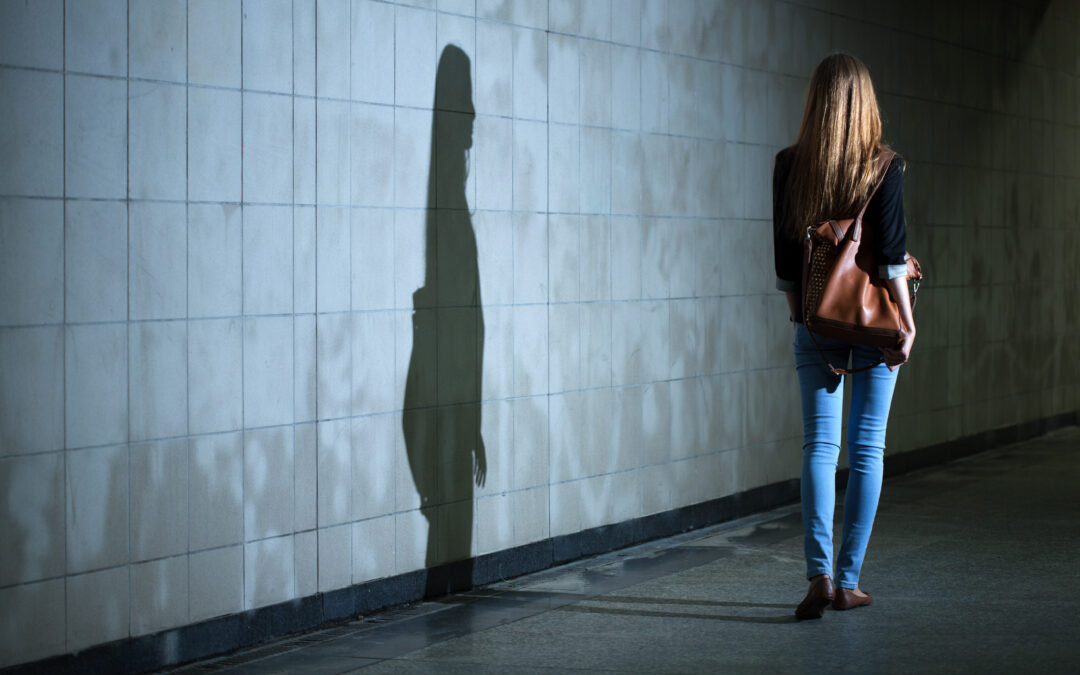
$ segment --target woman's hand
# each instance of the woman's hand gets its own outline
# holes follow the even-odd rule
[[[881,348],[886,364],[890,371],[895,371],[902,365],[908,361],[915,338],[916,331],[913,329],[903,331],[901,340],[895,347],[887,348]]]

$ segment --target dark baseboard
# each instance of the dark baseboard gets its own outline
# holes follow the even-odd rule
[[[586,557],[724,522],[794,502],[799,499],[799,480],[792,479],[674,510],[573,533],[424,570],[420,570],[181,627],[159,633],[103,644],[79,652],[3,669],[2,673],[139,673],[220,655],[276,638],[320,628],[386,608],[531,573]],[[886,457],[885,476],[894,476],[972,455],[989,449],[1029,439],[1080,422],[1077,411],[1002,428]],[[845,485],[847,470],[838,472],[838,484]]]

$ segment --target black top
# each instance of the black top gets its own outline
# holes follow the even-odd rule
[[[868,204],[863,219],[863,226],[868,232],[882,279],[905,276],[906,231],[902,190],[904,159],[898,155],[892,160],[881,185]],[[794,154],[790,146],[776,155],[773,180],[773,215],[774,257],[777,289],[785,291],[798,291],[801,285],[803,257],[803,241],[789,239],[790,226],[786,219],[790,217],[787,183]],[[855,217],[855,213],[845,214],[839,217]]]

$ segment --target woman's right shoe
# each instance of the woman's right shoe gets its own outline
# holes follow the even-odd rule
[[[817,619],[822,617],[827,606],[834,601],[836,593],[833,583],[829,575],[822,574],[813,578],[806,596],[796,609],[795,614],[797,620]]]
[[[852,589],[840,587],[835,590],[835,598],[832,604],[833,609],[842,611],[872,604],[873,598],[868,594],[860,590],[858,594]]]

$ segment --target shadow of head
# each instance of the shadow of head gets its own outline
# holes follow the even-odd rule
[[[471,148],[475,113],[472,97],[471,72],[471,62],[465,52],[455,45],[448,45],[441,54],[436,75],[434,106],[440,150],[452,151],[457,150],[462,151]]]

